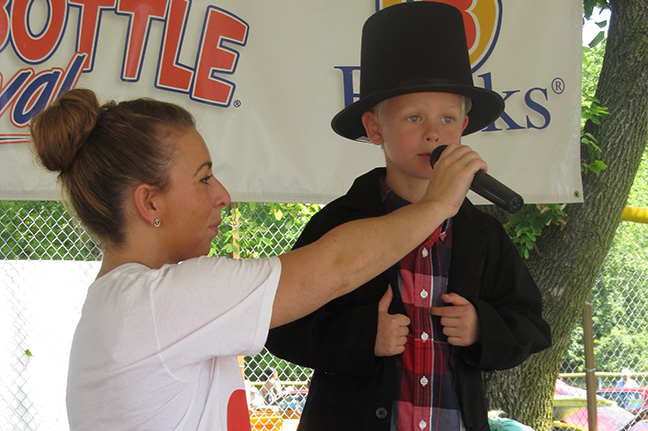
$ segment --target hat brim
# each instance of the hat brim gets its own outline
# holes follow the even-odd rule
[[[397,88],[366,96],[345,108],[333,117],[330,125],[336,133],[344,137],[354,140],[366,140],[366,133],[361,119],[363,114],[371,108],[381,102],[392,97],[410,93],[427,92],[442,92],[453,93],[469,97],[472,102],[472,107],[468,113],[469,121],[467,126],[463,133],[464,136],[482,130],[498,118],[504,110],[504,102],[501,96],[494,91],[478,87],[464,86],[453,84],[424,84]]]

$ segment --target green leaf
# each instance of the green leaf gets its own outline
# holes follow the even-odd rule
[[[589,42],[588,46],[590,47],[594,47],[600,44],[605,38],[605,33],[604,31],[600,31],[594,38],[593,40]],[[601,27],[600,23],[596,23]]]

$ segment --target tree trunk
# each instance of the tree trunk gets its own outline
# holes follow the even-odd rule
[[[601,159],[609,166],[597,176],[590,172],[583,174],[584,204],[569,204],[566,210],[569,217],[566,227],[562,230],[555,227],[546,228],[536,244],[536,252],[527,263],[542,292],[544,304],[544,317],[552,326],[553,347],[533,356],[521,366],[509,371],[485,374],[485,387],[489,409],[503,409],[508,416],[533,427],[538,431],[549,430],[551,426],[554,386],[567,343],[610,247],[647,142],[648,130],[648,4],[645,0],[610,0],[611,14],[606,51],[597,90],[596,96],[609,112],[601,127],[589,122],[584,129],[597,138],[602,151]]]

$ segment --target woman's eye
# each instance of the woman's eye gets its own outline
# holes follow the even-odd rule
[[[209,175],[205,177],[200,180],[202,183],[207,184],[208,184],[210,179],[211,179],[213,175]]]

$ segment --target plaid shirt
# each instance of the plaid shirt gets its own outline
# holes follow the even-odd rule
[[[400,263],[399,289],[406,312],[411,321],[404,352],[397,357],[396,382],[391,431],[423,431],[434,430],[451,431],[464,429],[453,384],[454,378],[450,362],[450,346],[440,324],[440,318],[429,315],[429,306],[444,305],[440,298],[442,294],[447,292],[447,275],[449,271],[452,245],[452,219],[448,219],[422,244],[402,259]],[[384,182],[380,185],[383,192],[383,202],[389,212],[409,203],[390,190],[386,190]]]

